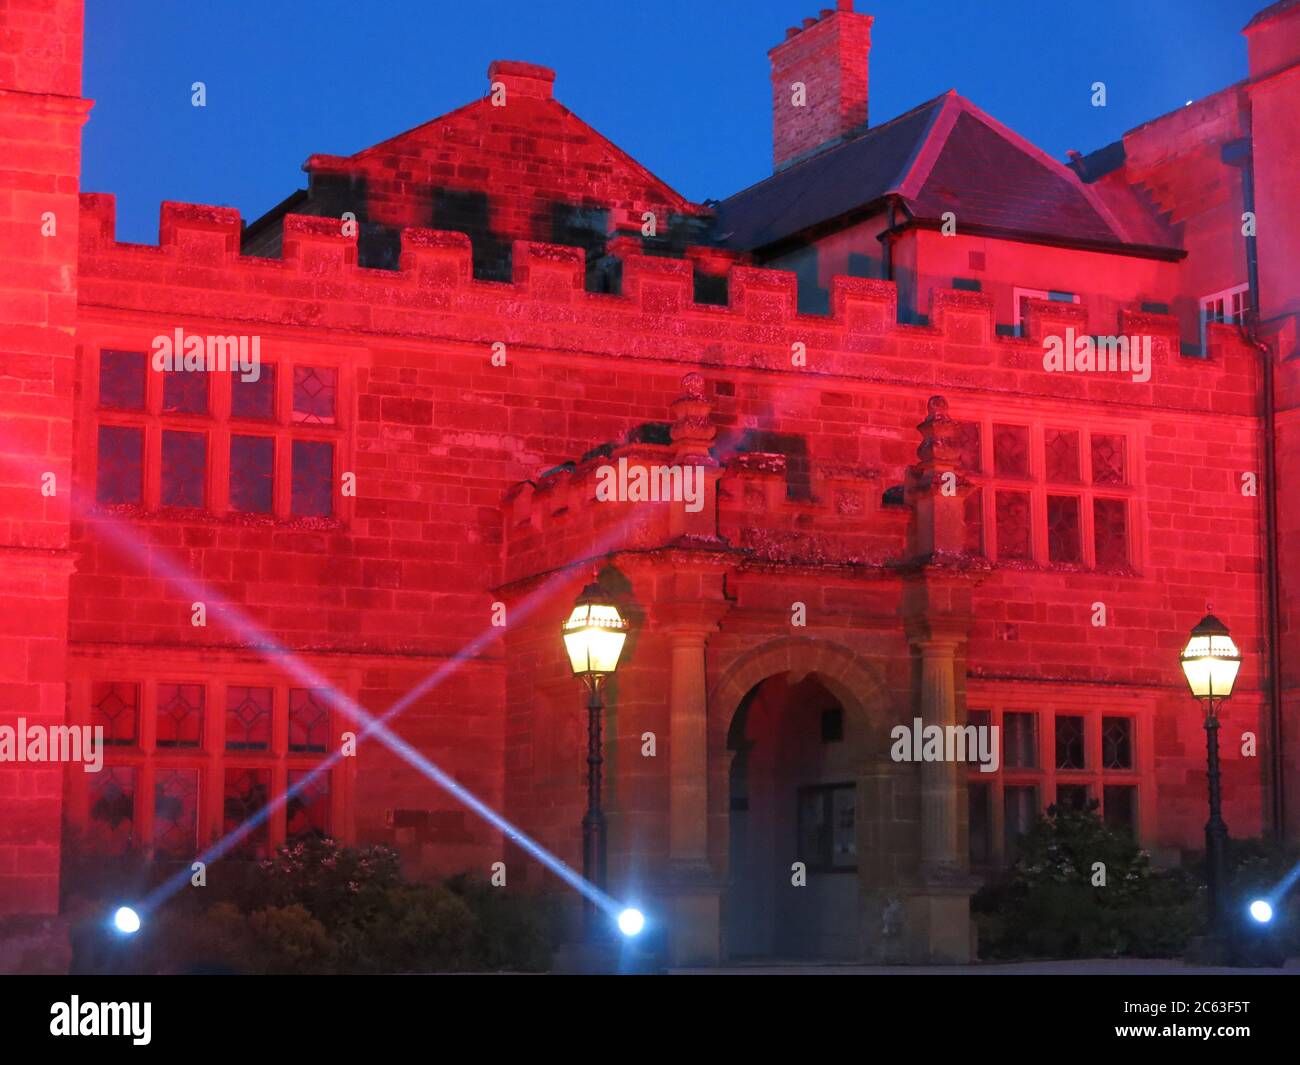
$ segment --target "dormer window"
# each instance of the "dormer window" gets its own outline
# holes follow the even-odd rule
[[[1249,309],[1249,284],[1242,284],[1205,297],[1200,300],[1200,334],[1201,352],[1207,352],[1207,324],[1212,323],[1237,324],[1243,322],[1246,313]]]

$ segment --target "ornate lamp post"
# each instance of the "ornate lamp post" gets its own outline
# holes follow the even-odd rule
[[[1218,729],[1218,711],[1223,701],[1230,696],[1241,662],[1241,656],[1225,625],[1212,614],[1207,614],[1194,628],[1179,659],[1193,696],[1204,704],[1205,712],[1210,814],[1205,829],[1211,920],[1214,931],[1222,937],[1227,931],[1225,913],[1227,828],[1221,816]]]
[[[601,804],[602,770],[602,751],[601,730],[603,709],[601,687],[604,680],[616,671],[629,626],[612,601],[594,581],[582,590],[569,617],[562,626],[563,639],[574,675],[581,678],[588,687],[588,750],[587,809],[583,819],[583,876],[604,892],[606,885],[605,839],[606,826]],[[585,908],[588,935],[594,928],[594,905],[588,898]]]

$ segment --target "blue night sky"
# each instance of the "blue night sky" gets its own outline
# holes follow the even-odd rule
[[[695,200],[727,195],[769,174],[771,145],[767,50],[784,38],[784,29],[832,4],[831,0],[671,0],[598,4],[588,0],[437,2],[433,0],[89,0],[84,94],[96,102],[85,130],[83,190],[117,194],[119,239],[156,243],[159,202],[166,200],[230,205],[249,222],[306,182],[300,165],[313,151],[348,155],[487,93],[486,65],[494,58],[520,59],[554,67],[557,99],[682,193]],[[858,8],[875,16],[870,69],[872,123],[881,123],[952,87],[1057,158],[1102,147],[1137,125],[1245,77],[1244,24],[1269,0],[998,0],[858,0]],[[1090,85],[1105,81],[1109,106],[1092,108]],[[189,104],[193,81],[207,83],[207,108]]]

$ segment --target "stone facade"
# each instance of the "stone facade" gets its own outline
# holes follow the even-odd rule
[[[1247,655],[1227,726],[1260,736],[1258,758],[1226,744],[1225,817],[1237,835],[1297,826],[1296,677],[1282,671],[1280,741],[1270,703],[1267,502],[1276,484],[1282,656],[1295,638],[1293,466],[1297,459],[1293,185],[1300,8],[1279,4],[1251,24],[1249,80],[1125,136],[1123,163],[1089,177],[1087,196],[1138,189],[1182,245],[1118,248],[881,222],[864,238],[873,276],[824,275],[866,231],[855,217],[777,247],[738,248],[712,229],[713,207],[686,200],[555,101],[546,68],[497,62],[483,99],[350,158],[312,156],[299,200],[247,226],[230,208],[163,203],[157,246],[117,242],[112,195],[80,191],[80,2],[13,0],[0,11],[0,555],[0,718],[120,727],[103,774],[0,765],[0,914],[45,915],[58,911],[60,839],[187,859],[279,795],[359,726],[323,689],[333,687],[567,863],[579,865],[584,778],[583,695],[564,658],[558,626],[593,569],[633,626],[618,674],[607,683],[606,758],[611,892],[667,916],[678,961],[767,953],[944,962],[973,956],[968,900],[981,875],[1003,863],[1022,819],[1053,802],[1093,799],[1166,862],[1199,848],[1206,800],[1202,724],[1178,674],[1177,651],[1210,601]],[[432,877],[508,863],[512,888],[550,889],[559,882],[389,744],[368,739],[330,771],[327,788],[269,818],[254,853],[306,831],[398,845],[412,873]],[[843,2],[772,50],[777,164],[785,171],[864,132],[870,19]],[[157,336],[258,336],[266,381],[254,395],[231,373],[211,374],[200,400],[143,362]],[[999,770],[891,758],[891,731],[920,717],[928,724],[998,723],[1009,746]],[[1197,320],[1199,298],[1247,282],[1247,244],[1231,220],[1245,209],[1246,171],[1203,149],[1246,137],[1258,217],[1258,312],[1250,330]],[[1043,340],[1066,332],[1151,337],[1150,378],[1048,372]],[[600,470],[620,464],[699,470],[700,504],[599,500]],[[783,112],[781,85],[803,65],[834,68],[814,102],[815,132]],[[1266,468],[1265,374],[1275,404],[1277,477]],[[980,116],[948,100],[935,120],[959,131]]]

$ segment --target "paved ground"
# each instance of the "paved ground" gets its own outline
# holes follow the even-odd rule
[[[1300,958],[1292,958],[1284,968],[1236,968],[1193,966],[1174,959],[1139,960],[1133,959],[1096,959],[1073,961],[1026,962],[1005,964],[977,964],[966,966],[901,966],[833,965],[821,963],[778,962],[730,965],[723,967],[670,969],[675,974],[792,975],[950,975],[1168,975],[1223,974],[1246,975],[1285,974],[1300,975]]]

